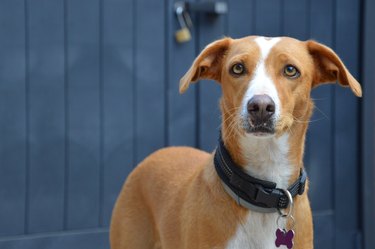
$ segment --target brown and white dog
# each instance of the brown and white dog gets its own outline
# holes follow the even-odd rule
[[[342,86],[350,87],[356,96],[362,96],[361,86],[350,73],[336,54],[329,48],[314,41],[301,41],[287,37],[269,38],[252,36],[239,39],[225,38],[212,43],[203,50],[180,82],[180,93],[186,91],[190,83],[203,79],[213,79],[220,83],[223,94],[220,103],[222,114],[222,139],[232,159],[247,174],[260,179],[275,182],[280,189],[285,189],[298,178],[303,164],[303,158],[305,135],[313,108],[313,103],[310,96],[311,89],[325,83],[338,81]],[[214,155],[193,148],[183,147],[172,147],[157,151],[141,162],[129,176],[119,196],[113,212],[110,235],[111,249],[138,249],[159,248],[168,249],[233,248],[271,249],[275,248],[275,234],[278,213],[264,213],[252,211],[241,206],[226,192],[214,166]],[[306,191],[294,198],[295,237],[294,248],[301,249],[313,248],[313,229],[311,211]]]

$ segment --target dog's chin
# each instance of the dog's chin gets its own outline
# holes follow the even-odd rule
[[[276,133],[274,128],[273,127],[263,126],[260,126],[256,127],[246,127],[245,129],[245,133],[252,136],[260,138],[264,138],[273,137]]]

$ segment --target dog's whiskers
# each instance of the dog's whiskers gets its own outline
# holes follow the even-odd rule
[[[235,118],[233,118],[230,122],[227,128],[228,132],[227,134],[227,138],[232,138],[232,136],[234,136],[236,132],[237,129],[236,128],[238,125],[237,119]]]

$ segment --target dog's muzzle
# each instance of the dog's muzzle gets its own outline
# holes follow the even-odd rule
[[[247,106],[247,113],[245,118],[246,120],[244,124],[246,132],[251,133],[274,133],[274,126],[275,120],[274,116],[276,107],[274,102],[270,96],[263,94],[265,95],[255,95],[248,101]]]

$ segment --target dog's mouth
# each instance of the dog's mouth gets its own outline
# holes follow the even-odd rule
[[[275,133],[274,129],[267,127],[259,127],[255,128],[252,128],[247,130],[246,132],[255,136],[266,136],[273,135]]]
[[[269,136],[275,134],[275,129],[274,120],[272,119],[270,119],[266,121],[261,123],[257,123],[251,122],[250,118],[245,120],[247,121],[243,122],[243,128],[246,133],[256,136],[260,137],[265,136]]]

